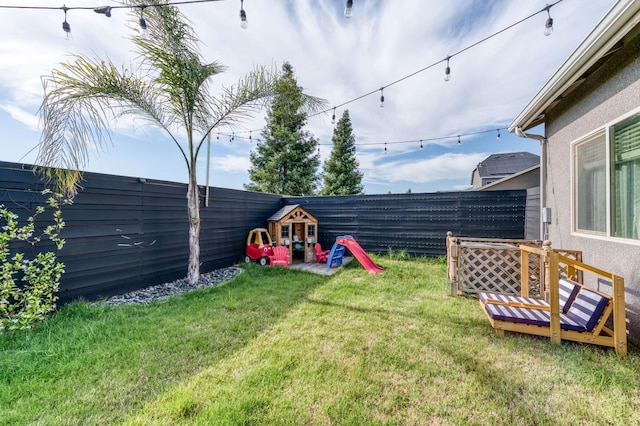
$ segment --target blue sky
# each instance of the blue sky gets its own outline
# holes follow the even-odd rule
[[[547,14],[541,14],[450,59],[451,81],[443,81],[445,64],[437,62],[544,8],[546,1],[528,0],[354,0],[353,18],[345,19],[343,0],[244,0],[249,26],[245,31],[239,25],[240,1],[223,1],[179,6],[203,42],[202,53],[206,61],[218,60],[229,69],[213,79],[212,91],[232,85],[256,65],[279,66],[286,60],[293,65],[299,85],[308,93],[325,99],[331,108],[385,86],[385,107],[380,109],[378,92],[336,110],[337,118],[348,107],[356,137],[357,153],[366,193],[428,192],[464,189],[469,185],[472,169],[491,153],[523,151],[539,154],[539,142],[522,139],[502,129],[500,142],[494,129],[506,127],[614,4],[613,0],[565,0],[551,8],[555,31],[549,38],[542,35]],[[128,38],[136,29],[127,10],[114,10],[111,19],[88,10],[70,10],[67,16],[72,36],[67,40],[61,26],[64,16],[61,10],[0,9],[0,141],[2,161],[34,163],[40,136],[37,112],[43,93],[40,77],[69,59],[70,55],[79,53],[110,60],[116,64],[134,67],[136,55]],[[113,124],[112,145],[105,151],[94,151],[87,171],[183,182],[187,180],[186,168],[176,146],[161,132],[128,119]],[[249,155],[260,132],[252,132],[251,142],[246,132],[264,127],[264,110],[234,129],[222,128],[220,140],[212,139],[209,182],[214,186],[239,189],[248,181]],[[306,128],[319,140],[322,160],[330,156],[332,129],[331,112],[310,119]],[[63,6],[51,0],[0,0],[0,5]],[[118,5],[110,0],[66,0],[66,7]],[[198,165],[200,184],[206,181],[206,158],[203,154]],[[389,84],[432,64],[436,65],[394,85]],[[227,135],[234,132],[238,135],[231,144]],[[488,130],[482,135],[456,137]]]

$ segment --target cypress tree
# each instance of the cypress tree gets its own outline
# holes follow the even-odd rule
[[[359,163],[355,155],[355,136],[354,136],[348,110],[345,110],[342,116],[334,129],[332,140],[333,148],[329,159],[325,162],[323,177],[324,186],[321,192],[322,195],[355,195],[363,193],[363,187],[361,183],[363,175],[358,169]]]

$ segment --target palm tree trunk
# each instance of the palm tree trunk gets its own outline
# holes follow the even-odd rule
[[[187,198],[189,221],[189,258],[187,279],[191,285],[199,281],[199,269],[200,263],[199,259],[200,251],[199,239],[200,235],[199,194],[195,169],[195,165],[193,163],[190,171]]]

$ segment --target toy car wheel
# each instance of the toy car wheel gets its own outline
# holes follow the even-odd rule
[[[267,258],[263,257],[261,257],[258,262],[259,262],[260,265],[263,266],[267,265]]]
[[[246,263],[250,263],[251,262],[251,258],[247,255],[248,256],[245,256],[244,260]]]

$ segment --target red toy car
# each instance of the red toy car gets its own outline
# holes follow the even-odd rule
[[[246,263],[250,263],[251,261],[255,261],[264,266],[268,263],[268,258],[273,255],[272,241],[267,229],[261,228],[256,228],[251,230],[248,236],[247,241],[245,261]]]

